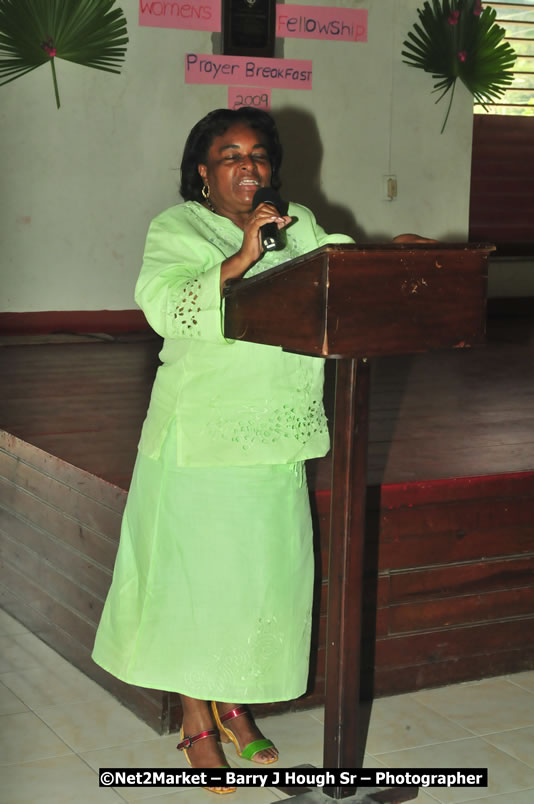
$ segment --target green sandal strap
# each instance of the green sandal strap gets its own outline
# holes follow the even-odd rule
[[[252,760],[253,756],[254,756],[261,751],[270,748],[274,748],[274,745],[272,741],[264,738],[265,739],[259,739],[250,743],[245,747],[241,753],[241,757],[248,760]]]

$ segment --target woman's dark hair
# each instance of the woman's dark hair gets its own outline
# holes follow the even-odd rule
[[[236,110],[224,109],[218,109],[209,113],[194,126],[187,139],[184,150],[181,166],[181,181],[180,192],[185,201],[204,201],[201,194],[203,182],[198,172],[198,165],[206,163],[207,155],[214,139],[222,135],[231,127],[237,124],[244,124],[262,133],[266,140],[266,145],[271,165],[271,186],[277,190],[281,184],[279,173],[282,156],[282,148],[275,122],[271,116],[265,111],[249,107],[243,107]]]

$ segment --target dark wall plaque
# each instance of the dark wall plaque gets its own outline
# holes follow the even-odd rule
[[[276,0],[223,0],[222,16],[223,54],[248,56],[269,57],[274,56],[276,13]]]

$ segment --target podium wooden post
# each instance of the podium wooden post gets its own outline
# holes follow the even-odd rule
[[[337,358],[329,557],[324,745],[323,764],[325,768],[357,768],[362,766],[364,746],[358,744],[358,717],[360,702],[360,663],[362,564],[364,542],[370,357],[472,346],[484,342],[487,261],[492,245],[410,243],[363,246],[329,245],[249,279],[232,282],[225,287],[225,337],[272,345],[314,356]],[[390,788],[366,799],[397,804],[417,797],[417,788]],[[354,788],[330,787],[323,791],[336,800],[353,794]]]

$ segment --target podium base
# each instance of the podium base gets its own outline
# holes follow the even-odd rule
[[[405,802],[414,800],[418,797],[418,787],[404,787],[402,788],[362,788],[356,791],[354,795],[339,799],[346,804],[401,804]],[[327,795],[320,790],[308,790],[298,793],[287,800],[295,802],[295,804],[331,804],[335,799]],[[289,793],[290,788],[283,788],[284,792]],[[278,801],[271,804],[279,804]]]
[[[351,795],[343,796],[343,788],[323,788],[333,792],[330,796],[321,789],[316,789],[296,787],[278,786],[277,789],[289,796],[296,804],[331,804],[335,799],[340,800],[347,804],[401,804],[417,799],[419,787],[383,788],[385,787],[361,788]],[[293,766],[293,770],[305,770],[310,769],[317,770],[316,766],[308,764]],[[278,804],[278,802],[272,802],[272,804]]]

